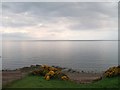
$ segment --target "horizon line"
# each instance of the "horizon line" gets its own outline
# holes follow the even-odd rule
[[[3,41],[120,41],[120,40],[0,40]]]

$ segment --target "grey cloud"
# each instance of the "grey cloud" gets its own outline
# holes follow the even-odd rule
[[[101,26],[97,21],[97,24],[86,22],[88,23],[82,23],[84,22],[80,23],[77,24],[73,25],[72,24],[69,28],[71,29],[78,30],[87,30],[94,29],[92,30],[99,28],[101,28]],[[86,27],[86,25],[87,25],[87,26]]]
[[[21,39],[19,40],[26,39],[33,39],[28,35],[27,35],[24,33],[9,33],[11,34],[7,33],[3,33],[2,35],[2,39],[5,40],[16,40]]]
[[[98,19],[88,18],[76,18],[76,19],[75,21],[75,17],[73,20],[76,22],[70,26],[69,25],[69,29],[76,30],[91,30],[92,29],[93,30],[107,28],[117,28],[117,19],[105,18]],[[107,23],[104,23],[105,22]]]
[[[40,27],[47,27],[47,24],[52,23],[58,24],[58,20],[59,22],[61,19],[61,17],[63,17],[72,23],[69,27],[65,26],[70,30],[85,30],[94,29],[92,30],[102,29],[103,26],[111,29],[117,26],[117,20],[118,16],[117,12],[117,3],[113,3],[93,2],[56,2],[22,2],[18,3],[12,2],[5,2],[2,4],[3,12],[3,17],[8,17],[13,20],[5,20],[7,19],[3,18],[3,26],[6,27],[10,27],[15,28],[31,26],[35,26],[40,23],[42,23],[44,24]],[[16,35],[14,34],[9,35],[12,37],[16,37],[23,38],[21,37],[27,38],[29,38],[22,34],[18,35],[18,32]],[[61,32],[62,30],[60,31],[56,29],[56,30],[49,29],[52,31],[50,32]],[[106,26],[103,25],[104,21],[107,23]],[[63,22],[66,24],[67,22],[68,21]],[[7,37],[8,37],[8,35],[3,35]],[[110,23],[111,21],[112,23],[112,24]],[[26,16],[25,14],[26,12]]]
[[[107,16],[107,20],[111,19],[109,18],[115,19],[113,18],[117,18],[117,4],[107,3],[94,3],[96,2],[90,3],[82,2],[76,3],[71,2],[73,3],[64,2],[60,3],[41,2],[39,3],[33,2],[15,3],[16,2],[12,3],[8,2],[10,3],[3,3],[3,15],[6,16],[8,15],[8,17],[10,13],[14,15],[17,14],[19,14],[27,12],[29,15],[30,16],[34,18],[34,21],[27,21],[21,22],[20,20],[13,23],[14,22],[5,23],[5,26],[18,27],[25,26],[29,26],[37,24],[35,23],[44,22],[50,22],[55,21],[53,20],[60,17],[64,17],[68,18],[71,17],[76,19],[77,17],[80,18],[80,23],[82,19],[83,26],[90,28],[90,27],[92,28],[96,27],[95,28],[99,27],[99,24],[96,23],[96,20],[102,20],[104,16],[100,16],[103,15]],[[87,19],[92,19],[92,22],[88,20],[87,21],[83,21]],[[16,18],[20,18],[18,17],[16,16]],[[26,17],[27,19],[27,16]],[[14,17],[13,18],[14,20]],[[91,24],[92,23],[94,24]]]
[[[2,23],[2,26],[5,27],[18,28],[22,27],[20,28],[28,27],[36,25],[36,23],[32,22],[27,22],[15,21],[16,22],[7,21],[6,23],[5,19]]]
[[[99,14],[100,13],[105,14],[109,16],[116,16],[116,14],[114,14],[118,11],[114,9],[117,9],[117,3],[112,5],[110,4],[112,3],[101,3],[103,2],[99,3],[95,2],[91,3],[83,2],[72,3],[64,2],[59,3],[55,2],[54,3],[46,2],[48,3],[44,2],[37,3],[35,2],[25,2],[27,3],[23,2],[25,3],[6,3],[4,4],[3,2],[3,9],[8,9],[8,10],[13,12],[16,13],[29,12],[35,15],[36,15],[40,16],[39,15],[43,16],[41,15],[50,16],[63,16],[68,17],[66,16],[77,17],[75,16],[79,17],[88,15],[93,16],[95,16],[95,14]]]
[[[14,22],[7,22],[7,23],[3,21],[3,25],[2,23],[3,27],[14,27],[12,28],[17,27],[15,28],[23,27],[37,25],[33,23],[23,22],[18,21]]]

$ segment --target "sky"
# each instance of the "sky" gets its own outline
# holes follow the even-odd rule
[[[0,27],[2,31],[2,36],[3,40],[117,40],[118,38],[118,3],[116,2],[15,2],[5,2],[3,3],[2,4],[2,25],[0,25]]]

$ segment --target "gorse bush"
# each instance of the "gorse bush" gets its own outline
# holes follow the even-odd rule
[[[55,79],[68,80],[69,80],[69,77],[65,74],[61,72],[62,69],[61,68],[57,68],[45,65],[42,65],[38,70],[34,70],[31,74],[33,75],[37,75],[44,76],[44,77],[46,80]]]
[[[108,69],[108,70],[104,72],[104,76],[106,77],[110,77],[119,76],[120,74],[120,66],[116,67],[112,67]]]

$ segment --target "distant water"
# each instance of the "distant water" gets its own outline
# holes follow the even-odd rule
[[[108,67],[118,65],[118,41],[3,41],[2,44],[2,63],[3,69],[14,69],[26,66],[28,66],[36,64],[44,64],[53,65],[76,69],[76,70],[95,71],[102,71],[108,68]]]

